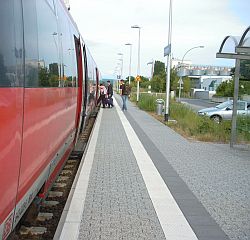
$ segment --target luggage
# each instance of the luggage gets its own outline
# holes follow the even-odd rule
[[[110,98],[106,98],[106,103],[110,108],[110,106],[113,107],[113,98],[112,97]]]

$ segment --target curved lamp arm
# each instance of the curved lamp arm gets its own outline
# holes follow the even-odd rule
[[[204,48],[204,46],[198,46],[190,48],[188,51],[187,50],[183,57],[181,63],[182,66],[183,64],[183,62],[185,57],[187,53],[194,49],[199,48]]]

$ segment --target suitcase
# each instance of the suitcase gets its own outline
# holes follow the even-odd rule
[[[112,106],[113,108],[113,98],[112,97],[110,98],[106,98],[106,104],[110,106],[108,107]]]

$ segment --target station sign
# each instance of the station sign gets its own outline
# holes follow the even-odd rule
[[[171,52],[171,44],[167,45],[164,49],[164,57],[169,55]]]

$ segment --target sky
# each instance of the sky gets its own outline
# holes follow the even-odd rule
[[[80,32],[90,51],[102,74],[103,78],[116,76],[115,70],[121,58],[117,53],[123,53],[123,78],[129,76],[129,64],[130,50],[126,43],[132,43],[132,54],[131,75],[136,77],[137,71],[139,30],[130,28],[133,24],[141,27],[140,56],[140,75],[148,77],[151,73],[151,66],[146,64],[153,60],[165,62],[168,60],[164,57],[164,49],[168,44],[169,20],[169,0],[69,0],[70,8],[70,12],[78,27]],[[235,61],[223,59],[217,59],[216,55],[224,38],[229,35],[237,36],[241,36],[246,28],[250,26],[250,0],[172,0],[172,57],[181,59],[190,48],[197,46],[204,46],[204,48],[198,48],[191,51],[185,56],[185,60],[191,60],[193,64],[201,65],[228,66],[233,66]]]

